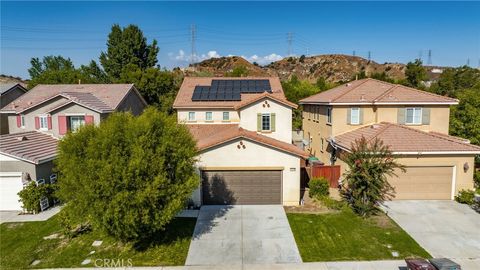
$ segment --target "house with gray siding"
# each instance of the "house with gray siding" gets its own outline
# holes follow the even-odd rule
[[[25,87],[18,83],[3,83],[1,84],[0,85],[0,109],[4,107],[19,97],[27,92],[27,90]],[[0,119],[0,134],[7,134],[9,130],[7,115],[2,114]]]
[[[0,110],[0,114],[7,119],[10,134],[0,136],[0,197],[0,210],[21,210],[17,193],[30,181],[37,181],[37,183],[46,183],[56,180],[56,176],[53,172],[53,161],[56,157],[58,140],[69,132],[74,132],[80,127],[86,124],[93,124],[97,125],[114,111],[128,111],[135,115],[141,114],[147,104],[133,84],[79,84],[77,85],[38,85],[19,98],[15,99]]]

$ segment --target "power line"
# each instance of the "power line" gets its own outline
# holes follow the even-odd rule
[[[292,32],[288,32],[287,35],[288,49],[287,56],[291,56],[293,53],[292,47],[293,39],[293,34]]]

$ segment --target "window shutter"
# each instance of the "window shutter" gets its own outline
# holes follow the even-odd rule
[[[401,125],[405,124],[405,108],[398,108],[397,117],[397,123]]]
[[[262,115],[261,113],[257,113],[257,130],[259,133],[262,129]]]
[[[17,115],[16,117],[17,127],[21,127],[21,115]]]
[[[276,115],[275,113],[271,113],[271,131],[274,132],[275,132],[276,126]]]
[[[349,108],[347,111],[347,124],[349,124],[350,126],[351,122],[351,112],[352,108]]]
[[[48,114],[47,119],[48,130],[51,130],[52,128],[52,119],[50,115],[49,116]]]
[[[364,117],[363,108],[360,107],[359,110],[359,124],[362,125],[364,121],[363,118]]]
[[[35,116],[34,120],[35,118],[35,129],[39,129],[40,127],[39,117],[37,116]]]
[[[94,116],[92,115],[86,115],[85,118],[85,124],[93,124],[94,122]]]
[[[430,108],[422,108],[422,124],[425,125],[429,125],[430,123]]]
[[[67,121],[66,116],[62,115],[58,116],[59,133],[61,135],[62,135],[66,134],[67,130]]]

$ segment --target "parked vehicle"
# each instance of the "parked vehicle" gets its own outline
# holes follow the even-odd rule
[[[446,258],[434,258],[429,260],[431,264],[432,264],[439,270],[461,270],[461,269],[460,265]]]
[[[407,268],[410,270],[436,270],[436,269],[431,263],[424,259],[418,258],[414,258],[416,259],[405,259],[405,260],[407,264]]]

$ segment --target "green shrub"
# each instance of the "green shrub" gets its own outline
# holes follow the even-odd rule
[[[477,189],[478,191],[480,188],[480,171],[475,171],[474,174],[474,185]]]
[[[474,191],[472,190],[461,190],[455,198],[456,201],[463,204],[467,204],[472,205],[474,202]]]
[[[47,184],[37,185],[36,181],[31,181],[27,186],[18,193],[20,199],[19,201],[23,204],[23,208],[28,212],[37,213],[41,211],[40,204],[40,198],[46,197],[50,200],[52,199],[52,195],[54,191],[54,186],[51,184]]]
[[[309,196],[312,198],[318,198],[326,196],[330,195],[329,194],[329,183],[327,179],[323,177],[318,177],[320,178],[314,178],[309,181]]]

